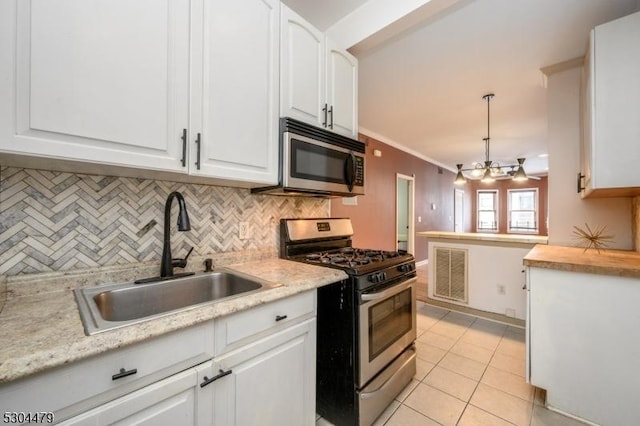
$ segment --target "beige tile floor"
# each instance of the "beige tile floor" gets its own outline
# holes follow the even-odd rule
[[[581,423],[548,410],[544,406],[544,392],[525,383],[525,330],[418,302],[417,316],[418,336],[416,343],[418,356],[417,373],[413,380],[377,420],[375,426],[464,425],[577,425]]]
[[[479,425],[495,425],[570,426],[583,424],[570,418],[545,409],[543,391],[535,388],[525,382],[525,335],[522,329],[429,305],[419,301],[417,312],[418,337],[416,342],[417,352],[417,373],[413,380],[396,398],[373,425],[378,426]],[[316,425],[321,426],[329,425],[321,418]]]

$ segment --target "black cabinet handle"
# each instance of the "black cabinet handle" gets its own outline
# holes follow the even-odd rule
[[[329,113],[330,119],[328,127],[331,129],[333,129],[333,106],[331,106],[328,111]]]
[[[181,161],[182,167],[186,167],[186,157],[187,137],[187,129],[183,129],[183,132],[181,137],[182,143],[182,157]]]
[[[119,373],[112,375],[112,380],[114,381],[128,376],[133,375],[137,373],[137,369],[126,370],[123,368],[121,368]]]
[[[577,178],[577,193],[581,193],[585,188],[582,183],[584,180],[585,179],[585,175],[579,172],[578,171]]]
[[[201,134],[199,133],[197,133],[197,137],[195,142],[197,146],[197,156],[195,164],[198,171],[199,169],[200,171],[200,163],[201,143]]]
[[[276,322],[278,322],[287,318],[287,315],[277,315],[275,319]]]
[[[328,106],[325,102],[323,109],[322,110],[324,114],[324,117],[322,125],[323,127],[327,127],[327,115],[328,109],[327,111]]]
[[[219,379],[232,373],[232,370],[222,371],[224,370],[220,369],[218,374],[215,376],[209,379],[206,375],[203,379],[203,381],[200,385],[201,389],[202,388]]]

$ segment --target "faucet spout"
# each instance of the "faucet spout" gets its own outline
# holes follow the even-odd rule
[[[170,220],[172,203],[175,197],[178,202],[179,210],[177,224],[179,231],[190,231],[190,223],[184,198],[180,192],[175,191],[170,193],[165,204],[163,250],[162,255],[160,277],[173,277],[173,261],[171,252],[170,233]]]

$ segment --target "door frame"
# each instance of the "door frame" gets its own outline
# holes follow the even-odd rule
[[[464,195],[465,193],[463,189],[455,188],[454,191],[454,214],[453,219],[454,232],[464,232]],[[461,231],[456,231],[456,217],[459,211],[461,220],[460,227]],[[458,205],[457,198],[458,193],[461,195],[460,201],[460,205]]]
[[[407,251],[412,254],[415,254],[415,179],[415,175],[410,176],[398,173],[396,173],[396,193],[395,232],[396,236],[395,241],[396,251],[398,248],[398,212],[399,204],[398,183],[402,180],[407,181],[408,185],[407,210]]]

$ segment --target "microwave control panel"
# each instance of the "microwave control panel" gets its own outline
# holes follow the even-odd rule
[[[354,185],[359,186],[364,186],[364,158],[360,156],[356,155],[355,156],[355,176]]]

